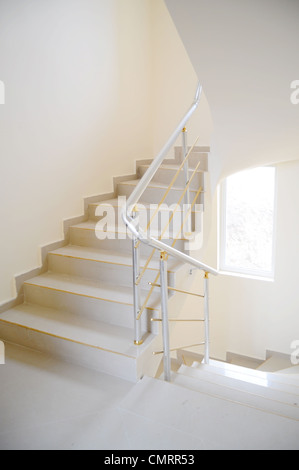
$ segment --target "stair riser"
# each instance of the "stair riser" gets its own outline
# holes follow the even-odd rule
[[[95,230],[85,230],[80,228],[72,227],[70,229],[70,242],[72,245],[83,246],[102,249],[106,250],[119,251],[117,250],[123,251],[126,253],[132,253],[132,240],[128,238],[124,239],[110,239],[106,238],[103,240],[99,240],[96,235]],[[152,248],[142,244],[141,252],[143,256],[148,256],[152,253]],[[175,246],[179,251],[184,251],[184,240],[178,240]],[[173,241],[171,240],[162,240],[169,245],[171,245]]]
[[[108,206],[100,203],[98,204],[93,204],[89,205],[89,219],[97,221],[101,219],[106,215],[105,210],[109,210],[113,208],[115,215],[115,225],[118,226],[120,220],[123,228],[121,216],[116,206]],[[138,212],[140,219],[143,223],[145,225],[151,220],[157,209],[158,205],[156,204],[146,205],[146,206],[139,202],[138,207]],[[165,210],[162,205],[160,211],[159,209],[159,214],[155,215],[155,217],[153,220],[153,224],[158,218],[160,219]],[[182,208],[181,208],[176,211],[181,214],[185,214]],[[194,217],[195,208],[193,208],[192,212]],[[167,214],[171,213],[167,207]],[[101,207],[100,208],[97,213],[97,207]]]
[[[208,170],[208,162],[209,154],[205,152],[201,152],[193,151],[189,157],[188,161],[191,168],[195,168],[199,161],[201,162],[200,169],[201,170],[207,172]],[[176,147],[175,150],[175,158],[178,163],[182,163],[182,148],[180,147]]]
[[[224,389],[225,388],[238,390],[240,392],[247,393],[251,395],[255,395],[273,402],[283,403],[287,405],[294,406],[295,403],[298,403],[298,397],[294,393],[295,389],[293,389],[293,393],[268,387],[261,387],[254,383],[247,382],[236,378],[234,379],[202,370],[200,371],[196,368],[182,366],[178,373],[185,375],[194,379],[194,383],[198,382],[202,383],[206,381],[211,384],[216,384]]]
[[[133,305],[129,305],[115,302],[110,302],[104,299],[95,299],[66,292],[52,290],[38,286],[28,285],[25,284],[24,288],[25,300],[26,302],[44,307],[70,312],[82,317],[93,320],[101,321],[106,323],[130,328],[134,328],[134,320]],[[151,332],[157,335],[158,328],[155,322],[150,322],[151,318],[159,316],[159,305],[156,310],[149,309],[145,310],[142,319],[142,330]]]
[[[141,206],[138,213],[140,223],[140,227],[145,231],[150,221],[152,221],[150,226],[154,236],[162,233],[167,226],[169,227],[165,233],[167,238],[171,234],[176,237],[181,231],[181,228],[186,218],[186,210],[185,212],[181,209],[176,210],[173,218],[169,226],[167,225],[172,213],[168,207],[163,208],[156,215],[155,213],[157,206],[153,205],[151,209],[144,206]],[[97,206],[93,205],[89,207],[89,216],[91,220],[98,221],[102,220],[105,215],[96,215]],[[196,212],[192,209],[191,216],[192,230],[195,231],[195,217],[201,217],[202,211],[198,211],[198,207]],[[116,211],[114,221],[116,228],[118,225],[119,217]],[[123,233],[125,230],[122,224],[121,225]],[[97,213],[102,214],[102,209]]]
[[[34,331],[27,328],[15,325],[11,325],[0,322],[0,335],[4,341],[15,343],[25,347],[55,356],[72,363],[94,370],[116,376],[134,382],[140,378],[140,373],[137,372],[137,361],[133,358],[73,342],[67,340],[62,338],[51,336],[42,332]]]
[[[142,200],[146,203],[159,204],[165,194],[166,188],[153,187],[148,187],[145,191],[142,196]],[[173,190],[173,189],[169,191],[164,203],[170,205],[177,204],[183,194],[183,190]],[[129,197],[135,187],[136,186],[126,183],[120,183],[117,187],[119,197],[120,196],[124,196]],[[204,204],[204,195],[200,194],[196,201],[197,204]],[[190,193],[190,203],[192,203],[196,195],[196,191],[192,190]],[[183,206],[185,202],[183,197],[180,205]]]
[[[278,414],[287,418],[299,420],[299,409],[297,409],[284,403],[274,402],[263,397],[232,389],[234,388],[228,388],[205,382],[204,380],[195,380],[190,377],[185,377],[179,374],[175,379],[174,383],[182,385],[195,391],[209,395],[214,395],[223,399],[240,403],[252,408],[265,411],[269,413]]]
[[[177,171],[178,170],[162,168],[157,171],[152,181],[158,184],[159,183],[168,187],[176,175]],[[200,186],[204,189],[204,173],[197,173],[192,179],[190,186],[190,189],[197,191]],[[184,172],[185,171],[181,170],[179,175],[176,180],[174,186],[181,187],[185,187],[186,182]],[[138,170],[138,176],[141,178],[146,172],[149,167],[141,166]],[[189,178],[191,178],[193,174],[193,170],[189,170]]]
[[[75,276],[101,281],[115,285],[126,286],[130,289],[132,288],[133,272],[131,266],[113,264],[72,258],[50,254],[48,258],[49,262],[49,270],[58,273],[63,273]],[[142,278],[141,287],[145,289],[149,288],[149,282],[154,282],[159,270],[147,270]],[[174,273],[168,273],[168,282],[170,286],[174,286],[175,278]]]

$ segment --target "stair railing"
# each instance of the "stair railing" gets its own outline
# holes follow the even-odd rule
[[[186,130],[187,123],[199,105],[202,92],[201,84],[199,82],[194,101],[185,115],[158,155],[154,160],[129,197],[122,212],[123,221],[132,235],[133,279],[134,307],[134,345],[142,345],[141,316],[155,287],[159,287],[161,292],[161,303],[162,319],[157,321],[162,321],[163,339],[163,351],[156,353],[164,355],[164,376],[166,381],[170,381],[171,373],[171,352],[169,340],[168,295],[168,290],[175,290],[168,286],[167,272],[167,261],[170,256],[183,263],[189,264],[194,268],[204,271],[204,296],[196,294],[204,299],[204,320],[186,320],[190,321],[205,321],[205,343],[205,350],[204,359],[205,363],[209,363],[209,286],[209,274],[218,275],[218,271],[211,267],[178,250],[174,246],[177,240],[170,246],[162,241],[162,234],[158,239],[148,235],[148,229],[155,215],[151,219],[145,231],[139,226],[137,215],[138,208],[137,204],[179,136],[183,131],[183,161],[158,207],[156,213],[172,188],[183,167],[185,176],[185,188],[180,200],[184,199],[189,208],[183,224],[187,221],[187,230],[191,232],[191,211],[202,189],[200,188],[190,208],[190,184],[198,168],[198,165],[190,179],[189,172],[188,159],[195,145],[187,153]],[[145,303],[141,306],[140,281],[157,249],[160,253],[159,274],[151,285],[151,289]],[[154,249],[141,272],[140,266],[140,243],[142,243]],[[194,294],[176,290],[185,294]],[[160,284],[156,283],[160,276]]]

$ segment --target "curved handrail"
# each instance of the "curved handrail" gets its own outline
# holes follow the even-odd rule
[[[197,108],[199,104],[202,92],[202,87],[199,82],[196,92],[195,99],[191,106],[167,142],[158,155],[154,160],[129,197],[122,212],[122,218],[124,223],[136,239],[143,243],[166,253],[176,258],[197,268],[214,275],[218,275],[218,271],[207,265],[198,261],[194,258],[187,255],[155,238],[149,237],[147,235],[142,229],[137,230],[132,214],[135,207],[138,202],[165,158],[177,139],[183,129]]]

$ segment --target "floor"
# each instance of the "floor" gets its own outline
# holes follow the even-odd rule
[[[298,449],[299,422],[288,420],[204,394],[199,394],[161,381],[145,378],[136,385],[132,383],[57,360],[52,357],[13,345],[6,344],[5,353],[6,365],[0,365],[0,450],[177,450],[234,449],[258,448],[269,449]]]
[[[134,384],[56,360],[49,356],[18,347],[6,344],[5,353],[6,364],[0,366],[0,449],[97,449],[130,448],[132,444],[129,439],[124,425],[125,421],[118,407],[119,402],[132,388]]]
[[[155,422],[123,407],[122,402],[134,388],[133,383],[63,362],[52,357],[14,345],[6,344],[5,351],[5,365],[0,365],[0,450],[120,450],[198,448],[199,442],[187,433],[163,425],[158,431]]]

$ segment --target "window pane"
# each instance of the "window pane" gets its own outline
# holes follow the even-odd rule
[[[229,268],[232,270],[243,270],[249,273],[263,272],[263,274],[271,273],[273,269],[273,240],[274,218],[275,184],[275,168],[271,167],[264,167],[239,173],[228,178],[226,182],[225,233],[225,260],[224,258],[225,269]]]

